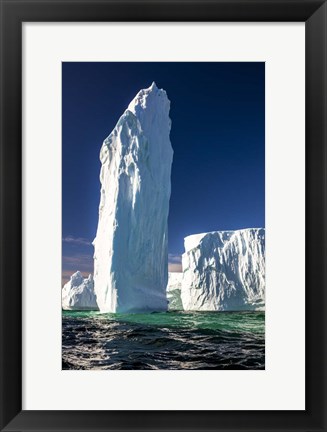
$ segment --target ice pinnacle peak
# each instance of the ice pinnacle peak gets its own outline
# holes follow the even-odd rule
[[[170,107],[170,101],[169,101],[165,90],[160,89],[159,90],[154,81],[150,87],[140,90],[135,97],[130,103],[127,110],[131,112],[139,118],[142,114],[143,110],[147,108],[154,112],[153,107],[156,106],[165,113],[166,116],[168,116]]]

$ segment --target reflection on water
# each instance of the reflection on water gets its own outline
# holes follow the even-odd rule
[[[101,314],[97,312],[63,312],[62,324],[62,369],[209,369],[265,369],[265,312],[177,312],[142,314]]]

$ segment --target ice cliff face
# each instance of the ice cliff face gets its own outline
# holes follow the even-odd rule
[[[169,137],[171,122],[169,116],[170,103],[164,90],[159,90],[154,83],[148,88],[140,91],[131,102],[112,132],[104,141],[100,152],[101,168],[100,176],[101,192],[97,233],[94,242],[94,274],[95,290],[100,311],[125,313],[130,312],[163,311],[167,310],[166,290],[168,273],[167,223],[171,185],[170,178],[173,153]]]
[[[81,273],[78,271],[73,274],[68,282],[64,286],[62,290],[62,309],[67,310],[98,310],[98,308],[94,291],[94,284],[92,275],[85,279],[83,277]]]
[[[213,311],[236,310],[258,310],[264,308],[265,279],[265,229],[245,229],[234,231],[222,231],[193,235],[185,238],[185,252],[182,257],[183,273],[181,296],[184,310]]]
[[[169,301],[168,308],[170,310],[183,310],[183,307],[181,299],[181,292],[183,273],[173,272],[169,272],[168,274],[167,295],[168,303]]]

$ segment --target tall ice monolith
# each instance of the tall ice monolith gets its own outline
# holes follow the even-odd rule
[[[141,90],[131,102],[112,132],[104,141],[100,152],[101,168],[100,176],[101,192],[97,233],[94,242],[94,285],[98,305],[101,312],[127,313],[157,311],[167,311],[166,289],[168,273],[167,224],[171,186],[170,180],[173,152],[169,138],[171,123],[169,116],[170,103],[164,90],[160,89],[153,83],[149,88]]]

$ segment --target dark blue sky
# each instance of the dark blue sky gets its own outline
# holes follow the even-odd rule
[[[183,253],[183,238],[188,235],[202,232],[264,226],[265,220],[264,192],[265,186],[265,68],[264,63],[112,63],[66,63],[62,64],[62,90],[63,110],[62,123],[63,185],[63,271],[66,280],[68,274],[78,269],[86,273],[92,270],[92,260],[93,248],[90,244],[96,234],[100,186],[99,179],[100,164],[99,153],[103,140],[107,137],[130,102],[141,88],[147,88],[154,80],[158,87],[166,90],[171,103],[170,116],[172,120],[171,141],[174,153],[169,221],[169,252],[173,263],[173,255]]]

